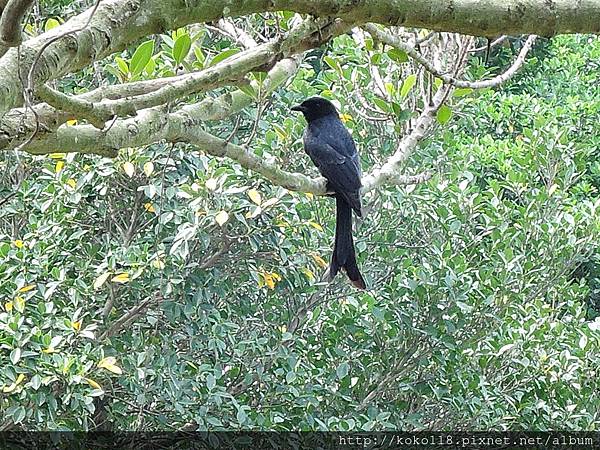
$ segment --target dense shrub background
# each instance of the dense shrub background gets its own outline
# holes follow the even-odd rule
[[[356,242],[370,290],[362,294],[350,288],[341,275],[331,287],[318,282],[330,251],[333,229],[332,201],[274,187],[230,161],[214,159],[183,145],[127,149],[116,159],[58,153],[49,158],[0,154],[0,198],[17,193],[0,207],[0,428],[22,426],[31,429],[176,429],[191,425],[201,429],[242,428],[287,430],[458,429],[599,429],[600,267],[598,248],[600,78],[600,42],[596,37],[567,36],[540,43],[521,74],[499,89],[474,93],[463,90],[450,101],[453,119],[439,126],[407,163],[406,173],[434,170],[433,178],[422,185],[384,189],[368,195],[369,216],[357,226]],[[382,69],[395,62],[379,48],[363,49],[345,35],[332,42],[325,55],[315,52],[291,83],[275,93],[261,111],[253,147],[266,158],[280,157],[289,168],[316,173],[301,147],[302,119],[290,116],[289,107],[308,95],[320,94],[338,101],[360,149],[364,168],[380,163],[373,149],[390,154],[408,116],[400,114],[396,123],[371,122],[357,114],[351,88],[369,77],[363,63],[375,54]],[[174,63],[169,53],[176,35],[163,36],[155,73],[172,74]],[[242,111],[234,141],[243,142],[253,133],[257,109]],[[488,65],[505,65],[512,59],[510,47],[492,54]],[[63,82],[82,91],[94,74],[85,72]],[[122,64],[106,60],[105,77],[123,77]],[[228,136],[235,124],[208,124],[219,135]],[[469,75],[478,76],[488,70],[480,60],[472,63]],[[119,318],[140,307],[143,314],[124,324]],[[228,50],[226,41],[205,41],[220,52]],[[121,54],[125,64],[135,48]]]

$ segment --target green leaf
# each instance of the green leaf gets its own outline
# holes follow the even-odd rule
[[[453,91],[453,96],[458,98],[463,97],[470,94],[473,90],[472,88],[458,88]]]
[[[15,348],[10,354],[10,359],[13,364],[17,364],[21,357],[21,349],[19,348]]]
[[[41,377],[37,374],[33,376],[30,382],[31,386],[34,390],[38,390],[41,385]]]
[[[144,70],[147,75],[150,76],[152,75],[157,66],[156,62],[154,58],[151,58],[146,66]]]
[[[201,66],[203,65],[205,60],[205,56],[202,50],[199,46],[195,46],[197,47],[194,47],[194,53],[197,60],[197,63]]]
[[[287,383],[291,383],[296,380],[296,374],[292,371],[288,371],[286,375],[286,381]]]
[[[242,85],[238,87],[240,91],[241,91],[245,94],[253,98],[256,98],[256,93],[254,89],[251,85]]]
[[[130,73],[129,72],[129,67],[127,63],[123,58],[119,57],[115,57],[115,61],[121,73],[126,74]]]
[[[388,56],[393,60],[399,63],[403,63],[408,61],[408,56],[406,52],[395,48],[394,48],[387,51]]]
[[[142,73],[142,72],[150,60],[152,56],[154,49],[154,40],[149,40],[139,45],[133,55],[131,59],[130,66],[130,70],[133,76],[137,76]]]
[[[264,72],[251,72],[252,77],[259,83],[263,83],[267,76],[268,75]]]
[[[19,406],[14,412],[12,416],[12,419],[15,424],[19,423],[25,418],[26,414],[25,408],[23,406]]]
[[[391,112],[392,108],[389,104],[389,103],[382,99],[376,96],[373,100],[374,102],[382,111],[387,112]]]
[[[214,376],[215,375],[209,374],[206,381],[207,387],[210,391],[211,390],[215,387],[216,383],[216,380]]]
[[[330,56],[324,56],[323,59],[329,67],[338,72],[341,72],[341,68],[338,61],[337,60]]]
[[[344,362],[338,366],[336,370],[336,373],[339,379],[342,379],[347,376],[349,370],[349,366],[347,362]]]
[[[406,97],[406,96],[410,91],[412,89],[416,82],[417,78],[416,74],[410,74],[404,81],[401,88],[400,93],[401,97]]]
[[[240,50],[236,48],[232,48],[227,50],[226,50],[215,56],[211,61],[209,65],[209,66],[213,66],[226,59],[238,53]]]
[[[189,52],[192,42],[190,37],[187,33],[178,37],[175,42],[172,51],[172,55],[178,65],[182,62]]]
[[[450,108],[446,105],[442,105],[439,109],[436,116],[439,123],[443,125],[447,123],[450,119],[452,115],[452,112]]]
[[[242,424],[247,421],[247,415],[245,411],[241,408],[240,408],[237,413],[237,415],[236,417],[239,424]]]
[[[410,109],[404,109],[397,113],[396,113],[399,120],[401,121],[405,121],[409,120],[412,116],[413,115],[413,111]]]

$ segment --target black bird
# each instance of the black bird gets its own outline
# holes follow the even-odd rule
[[[366,285],[357,265],[352,235],[352,209],[361,218],[362,214],[360,193],[361,185],[361,175],[360,162],[354,141],[340,119],[335,106],[328,100],[318,97],[313,97],[290,109],[302,112],[308,123],[303,138],[305,150],[322,175],[327,179],[327,192],[332,192],[336,199],[336,225],[334,247],[329,268],[326,277],[331,281],[342,267],[354,286],[360,289],[365,289]]]

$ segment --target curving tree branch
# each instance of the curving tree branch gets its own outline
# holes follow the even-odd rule
[[[271,66],[280,59],[318,45],[331,37],[332,32],[338,34],[349,27],[340,21],[328,25],[324,20],[303,22],[283,37],[275,41],[251,48],[204,70],[177,77],[154,80],[153,86],[161,86],[149,92],[136,95],[94,102],[82,98],[70,97],[43,85],[38,90],[39,97],[57,109],[68,112],[77,117],[85,118],[100,129],[112,117],[132,116],[139,110],[165,104],[190,95],[199,93],[239,81],[249,73],[266,66]],[[319,39],[315,40],[317,34]]]
[[[0,57],[4,55],[10,47],[16,47],[21,44],[22,40],[21,31],[21,24],[25,15],[33,3],[33,0],[11,0],[3,1],[0,5]]]
[[[366,24],[362,27],[379,41],[404,51],[409,56],[426,70],[436,77],[440,78],[444,83],[461,88],[465,88],[480,89],[493,87],[502,84],[512,77],[520,68],[524,62],[525,58],[538,36],[533,35],[528,37],[519,54],[510,68],[501,74],[491,79],[487,80],[473,81],[461,80],[448,73],[443,73],[435,68],[434,64],[419,54],[417,50],[404,42],[399,38],[373,24]]]
[[[600,2],[594,1],[578,2],[575,6],[569,1],[532,0],[526,3],[519,0],[506,0],[502,2],[487,0],[476,2],[469,0],[380,0],[376,2],[369,0],[356,0],[350,3],[343,0],[240,0],[225,2],[210,0],[181,1],[175,0],[102,0],[88,27],[84,27],[92,14],[91,9],[73,18],[64,24],[21,44],[21,69],[28,73],[42,47],[48,44],[32,75],[32,82],[36,86],[82,68],[93,62],[123,49],[141,37],[194,23],[215,21],[227,17],[241,16],[255,13],[287,10],[319,17],[337,17],[349,23],[374,22],[389,25],[426,28],[475,35],[494,36],[502,34],[534,34],[550,36],[560,33],[600,33]],[[22,94],[18,71],[17,50],[11,49],[0,60],[0,118],[12,108],[21,106]],[[57,36],[62,38],[47,43]]]
[[[360,0],[346,6],[332,0],[317,3],[311,0],[290,4],[284,1],[235,1],[224,9],[208,1],[186,2],[187,16],[161,9],[154,0],[105,0],[65,24],[22,45],[23,63],[21,70],[34,75],[37,95],[47,103],[31,105],[29,96],[26,108],[12,106],[19,103],[19,95],[13,86],[4,86],[1,81],[14,78],[19,71],[0,65],[0,93],[9,93],[8,97],[0,97],[0,150],[23,149],[32,154],[46,154],[57,150],[115,156],[121,148],[142,146],[161,141],[190,143],[212,156],[230,158],[274,183],[292,190],[325,194],[325,183],[322,177],[313,178],[284,170],[276,159],[269,160],[255,155],[252,149],[205,132],[205,121],[224,119],[257,101],[246,89],[238,89],[215,98],[208,96],[196,104],[173,105],[175,102],[217,87],[238,83],[251,71],[269,71],[261,86],[254,80],[251,85],[263,98],[296,73],[303,52],[321,45],[336,36],[350,30],[351,24],[367,18],[387,23],[394,22],[389,15],[381,16],[382,6],[372,7]],[[228,21],[221,19],[220,26],[246,42],[247,49],[209,68],[179,76],[100,87],[87,93],[70,96],[49,87],[45,82],[119,49],[140,34],[152,32],[157,24],[148,17],[161,18],[170,25],[186,24],[195,17],[205,21],[224,16],[243,14],[257,10],[271,10],[283,8],[336,17],[313,18],[302,21],[284,35],[262,44],[256,44]],[[530,35],[512,66],[504,73],[492,79],[472,82],[459,79],[473,40],[449,36],[448,42],[456,44],[458,59],[449,72],[445,72],[400,38],[370,22],[361,26],[378,40],[403,50],[418,64],[445,83],[434,95],[431,82],[428,94],[423,96],[423,107],[417,119],[406,123],[405,136],[399,141],[395,153],[379,167],[363,177],[363,191],[367,192],[383,185],[420,183],[432,177],[430,171],[411,176],[402,173],[403,165],[418,144],[434,125],[436,114],[454,87],[484,88],[494,86],[505,81],[519,69],[536,38]],[[382,96],[391,95],[385,87],[389,75],[371,69]],[[417,18],[422,11],[418,8],[397,19],[403,23]],[[390,3],[382,0],[393,16],[400,3],[413,5],[410,1]],[[66,123],[69,118],[86,119],[89,123],[70,126]],[[0,61],[11,63],[15,53],[11,50]],[[146,9],[142,18],[139,9],[143,3]],[[166,8],[173,4],[168,0],[161,7]],[[429,53],[438,44],[434,43],[428,46]],[[480,2],[492,10],[496,7]],[[123,15],[113,18],[118,10]],[[422,89],[427,84],[422,76]]]

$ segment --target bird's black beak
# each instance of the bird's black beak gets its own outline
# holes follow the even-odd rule
[[[302,112],[304,111],[304,107],[301,105],[297,105],[291,108],[292,111],[297,111]]]

